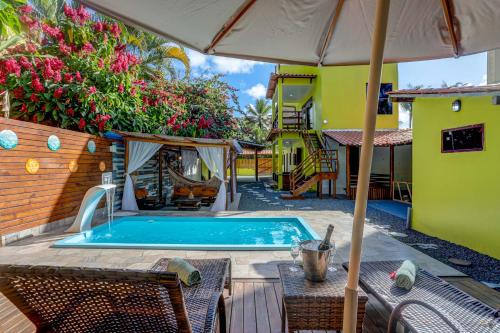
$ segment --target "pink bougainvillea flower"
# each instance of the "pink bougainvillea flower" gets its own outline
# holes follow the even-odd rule
[[[101,57],[98,62],[98,67],[103,68],[104,68],[104,61]]]
[[[21,106],[21,112],[24,113],[28,113],[28,109],[26,104],[24,102]]]
[[[74,117],[75,113],[73,108],[69,108],[67,109],[66,110],[66,114],[71,117]]]
[[[45,23],[42,23],[42,31],[47,35],[59,41],[64,39],[64,36],[62,32],[59,28],[55,27],[53,27]]]
[[[24,95],[25,93],[24,88],[21,86],[20,86],[12,90],[14,98],[19,99],[24,99]]]
[[[84,52],[91,53],[94,51],[94,47],[93,46],[90,42],[86,42],[82,47],[82,51]]]
[[[86,125],[86,121],[82,118],[80,118],[79,123],[78,125],[79,129],[83,131]]]
[[[64,76],[64,80],[66,83],[70,83],[73,82],[73,77],[71,73],[65,73]]]
[[[33,93],[32,93],[30,97],[30,101],[35,103],[39,102],[39,99],[37,95]]]
[[[71,47],[65,44],[64,41],[65,40],[60,40],[59,43],[59,49],[61,53],[67,56],[70,55],[71,51],[72,51]]]
[[[133,96],[135,96],[136,92],[135,86],[134,88],[133,86],[130,90],[130,94]]]
[[[35,45],[31,43],[27,43],[26,46],[26,50],[30,53],[34,53],[38,50],[37,49]]]
[[[64,6],[64,13],[67,18],[76,23],[78,17],[77,12],[76,10],[66,4]]]
[[[21,67],[17,62],[15,59],[12,58],[5,61],[5,68],[8,73],[13,74],[18,77],[20,77],[21,71]]]
[[[78,70],[75,74],[76,80],[79,82],[83,82],[83,79],[79,71]]]
[[[29,61],[27,57],[23,56],[22,55],[19,59],[19,64],[20,64],[22,68],[27,69],[32,69],[33,67],[32,63]]]
[[[95,113],[96,111],[96,105],[94,101],[90,101],[90,111],[91,113]]]
[[[119,93],[123,93],[124,91],[124,85],[120,83],[118,87],[118,91]]]
[[[19,7],[19,11],[24,14],[31,14],[33,11],[33,7],[29,5],[26,5]]]
[[[108,28],[110,32],[111,35],[116,38],[119,38],[121,33],[121,29],[117,23],[113,23],[113,24],[108,26]]]
[[[94,23],[93,27],[94,31],[99,32],[103,32],[105,29],[105,24],[101,22],[97,22],[95,23]]]
[[[33,122],[38,123],[38,117],[36,113],[34,116],[33,114],[32,121]]]
[[[25,14],[23,14],[19,16],[20,21],[26,25],[30,31],[31,31],[38,28],[39,26],[39,22],[35,19]]]
[[[81,5],[80,6],[76,11],[78,18],[80,24],[84,24],[91,16],[89,12]]]
[[[53,97],[57,99],[61,98],[63,94],[63,89],[64,88],[60,87],[56,89],[53,94]]]
[[[88,91],[89,95],[93,94],[97,92],[97,90],[95,86],[91,86]]]

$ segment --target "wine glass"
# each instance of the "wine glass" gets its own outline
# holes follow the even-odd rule
[[[299,270],[296,266],[296,259],[299,255],[300,253],[300,249],[299,242],[295,239],[291,241],[290,253],[293,259],[293,264],[290,268],[290,271],[295,272],[296,272]]]
[[[333,272],[337,271],[337,268],[335,268],[334,263],[334,257],[336,249],[335,248],[335,244],[336,243],[332,242],[330,244],[330,251],[329,262],[328,271]]]

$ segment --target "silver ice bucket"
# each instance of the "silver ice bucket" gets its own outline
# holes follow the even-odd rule
[[[327,250],[322,251],[317,249],[322,240],[307,240],[300,243],[300,247],[302,255],[305,278],[311,281],[318,282],[324,281],[326,278],[331,251],[331,247]]]

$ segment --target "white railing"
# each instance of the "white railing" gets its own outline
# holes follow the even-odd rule
[[[407,203],[411,203],[412,201],[412,184],[411,182],[401,181],[394,181],[393,184],[392,188],[393,190],[392,195],[392,199],[395,201]]]

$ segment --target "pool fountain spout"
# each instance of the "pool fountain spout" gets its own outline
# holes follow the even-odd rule
[[[90,188],[86,193],[80,206],[78,214],[73,224],[65,232],[80,232],[89,231],[91,228],[91,223],[97,206],[103,196],[106,195],[108,222],[109,224],[113,217],[113,199],[116,186],[115,184],[102,184]]]

